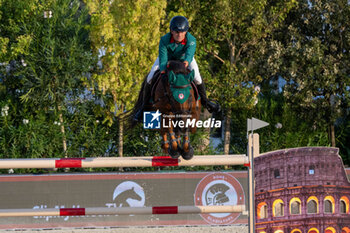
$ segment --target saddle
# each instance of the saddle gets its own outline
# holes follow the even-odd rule
[[[160,70],[157,70],[154,75],[151,82],[151,101],[154,102],[154,99],[156,88],[158,84],[161,80]],[[200,96],[196,85],[193,80],[191,83],[191,87],[192,87],[194,91],[194,95],[196,100],[199,100]]]

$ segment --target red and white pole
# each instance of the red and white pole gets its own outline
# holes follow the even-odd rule
[[[213,213],[240,213],[246,210],[244,205],[237,205],[235,206],[169,206],[147,207],[130,207],[110,208],[106,207],[88,208],[63,208],[59,209],[55,208],[47,209],[0,209],[0,217],[19,217],[42,216],[74,216],[97,215],[136,215],[159,214],[190,214]]]
[[[62,158],[60,159],[56,158],[41,159],[0,159],[0,169],[35,168],[44,168],[48,169],[59,168],[90,168],[113,167],[154,167],[177,166],[207,166],[230,165],[243,165],[248,166],[250,165],[248,157],[245,155],[207,155],[205,156],[194,156],[194,158],[190,160],[178,159],[174,159],[168,156],[140,157],[99,157],[77,158]]]

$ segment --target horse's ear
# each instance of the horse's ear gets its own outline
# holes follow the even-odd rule
[[[172,71],[169,72],[169,76],[168,80],[169,78],[169,83],[175,83],[176,81],[176,76],[174,72]]]
[[[194,75],[195,73],[194,72],[196,71],[192,70],[186,77],[191,83],[194,79]]]

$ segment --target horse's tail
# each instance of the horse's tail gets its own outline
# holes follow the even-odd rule
[[[137,124],[139,122],[135,121],[134,122],[134,117],[137,112],[141,109],[143,103],[143,99],[144,87],[147,80],[148,79],[145,79],[142,84],[141,87],[138,97],[138,98],[133,108],[129,111],[128,110],[127,119],[127,128],[130,129],[134,128]]]

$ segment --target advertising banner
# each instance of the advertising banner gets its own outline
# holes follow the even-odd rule
[[[41,175],[22,175],[0,176],[0,209],[21,209],[72,208],[105,207],[111,208],[118,207],[150,207],[154,206],[233,205],[247,205],[248,192],[247,185],[248,180],[246,171],[240,172],[216,172],[142,173],[67,174]],[[100,215],[78,216],[45,216],[23,217],[0,217],[0,229],[37,228],[76,227],[99,227],[104,226],[109,227],[130,226],[201,225],[218,225],[247,224],[248,217],[239,213],[219,213],[214,214],[188,214],[166,215]]]

